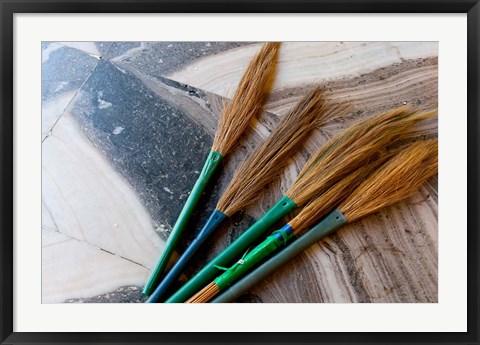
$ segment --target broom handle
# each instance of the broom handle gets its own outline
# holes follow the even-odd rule
[[[347,221],[339,209],[337,209],[332,212],[305,234],[294,241],[289,245],[273,256],[230,287],[213,300],[210,303],[225,303],[233,301],[239,298],[244,293],[249,291],[264,279],[272,275],[275,271],[298,255],[302,253],[311,246],[347,223]]]
[[[214,266],[226,266],[233,260],[242,254],[254,241],[268,230],[271,226],[296,208],[296,204],[289,198],[284,196],[273,206],[235,241],[210,262],[191,279],[168,299],[165,303],[183,303],[216,277],[218,274],[218,269]]]
[[[225,214],[218,210],[214,210],[204,226],[196,237],[163,279],[145,303],[154,303],[158,302],[163,298],[170,288],[178,279],[190,260],[209,236],[221,225],[222,221],[228,217]]]
[[[160,277],[164,271],[167,264],[196,206],[208,183],[211,178],[220,165],[223,157],[220,153],[211,150],[207,158],[204,166],[173,228],[160,258],[145,285],[143,292],[146,295],[150,295],[158,283]]]
[[[255,266],[259,262],[274,252],[280,247],[285,245],[294,237],[293,233],[293,229],[289,224],[285,224],[281,229],[274,232],[252,250],[247,253],[238,261],[221,275],[214,280],[215,285],[216,284],[220,291],[224,290],[245,273]]]

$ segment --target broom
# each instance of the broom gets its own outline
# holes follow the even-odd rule
[[[227,266],[234,258],[238,256],[259,237],[268,230],[271,226],[296,208],[302,206],[316,196],[322,194],[340,180],[366,163],[378,157],[381,148],[401,140],[410,135],[409,133],[419,121],[432,117],[436,112],[430,112],[418,114],[409,107],[402,107],[360,122],[341,133],[332,139],[311,157],[296,180],[283,197],[235,241],[209,263],[165,302],[170,303],[177,303],[185,301],[217,276],[217,266]]]
[[[250,63],[241,80],[232,99],[228,104],[220,116],[219,123],[214,139],[211,151],[208,156],[204,166],[169,236],[163,252],[145,285],[143,291],[144,295],[149,295],[155,287],[169,260],[188,222],[190,217],[209,181],[219,166],[224,156],[229,153],[249,124],[254,116],[260,112],[267,97],[268,91],[271,86],[276,64],[280,43],[276,42],[266,43]]]
[[[219,227],[223,221],[258,200],[260,193],[268,183],[279,176],[281,170],[285,168],[289,159],[300,147],[303,141],[313,129],[317,128],[324,124],[329,117],[342,107],[328,105],[320,88],[316,88],[305,96],[279,124],[262,145],[241,164],[229,185],[221,197],[215,209],[197,236],[160,283],[146,302],[153,303],[162,299],[170,287],[179,277],[189,261],[215,229]]]
[[[285,264],[314,244],[344,225],[358,220],[383,208],[391,205],[409,196],[417,190],[418,186],[437,172],[437,161],[438,143],[435,139],[422,142],[415,143],[391,159],[377,170],[339,204],[338,208],[329,213],[324,219],[305,234],[275,255],[270,258],[226,290],[218,297],[214,299],[211,303],[222,303],[234,301]],[[317,220],[326,214],[326,209],[322,207],[324,201],[321,197],[301,211],[304,216],[297,216],[288,224],[294,229],[293,239],[304,229],[308,228]],[[216,290],[212,283],[209,287],[209,294],[213,296]],[[203,301],[212,296],[202,297]]]

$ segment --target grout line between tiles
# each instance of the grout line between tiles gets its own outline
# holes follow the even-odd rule
[[[43,226],[41,227],[43,228],[53,232],[56,232],[65,236],[71,239],[79,242],[88,246],[92,247],[96,249],[114,256],[130,262],[145,268],[149,270],[152,268],[143,264],[110,251],[98,246],[84,240],[82,240],[71,235],[65,233],[58,230],[50,229],[49,227]]]
[[[46,139],[50,137],[52,134],[53,130],[61,118],[62,118],[66,111],[70,106],[77,96],[78,94],[85,84],[89,79],[95,70],[101,60],[102,59],[98,60],[93,68],[79,88],[75,91],[75,93],[65,108],[60,115],[56,120],[50,129],[47,135],[42,139],[42,143],[44,143]]]
[[[53,222],[55,226],[55,231],[59,232],[59,228],[49,208],[43,200],[42,201],[42,207],[46,207],[45,208],[49,214],[51,219]],[[50,227],[47,227],[42,224],[42,227],[48,228]],[[51,230],[53,230],[52,228]]]
[[[107,56],[107,55],[110,51],[110,50],[112,47],[114,43],[115,42],[110,42],[110,44],[106,50],[104,54],[102,54],[100,58],[103,60],[110,60]]]

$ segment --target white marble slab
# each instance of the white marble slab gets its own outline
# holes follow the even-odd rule
[[[438,56],[438,42],[287,42],[282,44],[278,65],[278,70],[273,89],[289,88],[304,84],[319,83],[331,80],[356,77],[374,70],[410,59]],[[168,78],[212,92],[222,96],[231,97],[246,67],[251,59],[259,50],[261,43],[231,50],[194,61],[183,68],[168,75]]]
[[[42,303],[61,303],[70,298],[84,298],[106,293],[127,285],[134,285],[141,286],[149,274],[149,269],[125,259],[102,250],[85,242],[55,231],[43,228],[42,233]]]

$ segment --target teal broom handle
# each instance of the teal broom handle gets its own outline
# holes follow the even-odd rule
[[[296,204],[289,198],[284,196],[236,240],[210,262],[191,279],[184,284],[179,290],[166,300],[166,303],[183,303],[218,276],[218,269],[214,266],[225,266],[230,264],[234,259],[239,257],[255,240],[263,234],[278,221],[296,208]]]
[[[339,228],[348,223],[346,219],[339,209],[337,209],[332,212],[305,234],[294,241],[289,245],[276,254],[224,291],[210,303],[225,303],[233,301],[239,298],[244,293],[249,291],[263,280],[272,274],[278,269],[298,255],[302,253],[311,246],[322,239],[335,231]]]
[[[169,261],[171,256],[177,245],[180,238],[188,223],[193,212],[197,205],[199,200],[211,178],[220,165],[223,158],[223,156],[217,152],[211,151],[207,158],[204,166],[175,224],[167,241],[164,249],[156,265],[148,279],[144,287],[143,292],[147,296],[151,294],[158,284],[161,276],[164,272],[165,268]]]

